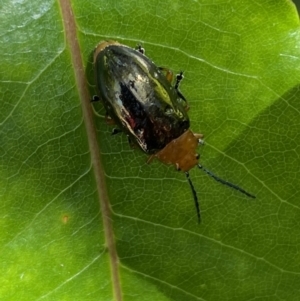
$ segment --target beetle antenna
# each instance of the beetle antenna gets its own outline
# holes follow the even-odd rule
[[[193,194],[194,200],[195,205],[198,219],[198,225],[201,221],[200,210],[200,208],[197,195],[196,191],[193,185],[188,172],[185,172],[186,176],[191,188]]]
[[[220,178],[208,170],[204,167],[202,165],[198,164],[197,166],[207,174],[214,179],[219,182],[223,184],[224,185],[228,186],[244,194],[251,198],[255,198],[257,197],[249,193],[240,187],[227,181]]]

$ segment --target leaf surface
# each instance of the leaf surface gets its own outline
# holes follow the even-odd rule
[[[1,107],[0,114],[0,175],[1,219],[0,300],[120,300],[119,289],[123,300],[298,300],[300,276],[299,134],[300,120],[299,84],[300,76],[299,23],[295,8],[289,1],[279,0],[262,3],[255,1],[103,1],[72,1],[73,34],[77,36],[80,57],[75,57],[75,49],[68,39],[70,32],[61,2],[47,1],[6,1],[0,6],[1,30],[0,51],[1,55],[0,82]],[[112,39],[133,47],[141,42],[147,54],[157,65],[171,68],[175,73],[183,69],[185,77],[180,89],[189,102],[192,131],[205,134],[205,145],[199,147],[201,163],[216,174],[256,195],[255,201],[215,181],[196,168],[189,172],[200,201],[203,222],[198,226],[191,191],[184,174],[158,162],[146,164],[147,156],[138,149],[131,149],[125,135],[111,136],[112,127],[106,124],[102,104],[90,105],[82,90],[95,94],[91,54],[95,46],[104,39]],[[99,152],[92,147],[90,125],[96,129]],[[100,161],[105,182],[99,182],[95,172]],[[87,107],[93,108],[94,116],[88,120],[84,112]],[[111,214],[103,214],[101,207],[104,203],[111,207]],[[99,196],[104,190],[108,195],[107,200]],[[111,246],[119,258],[112,258]],[[99,154],[99,162],[95,162],[95,154]]]

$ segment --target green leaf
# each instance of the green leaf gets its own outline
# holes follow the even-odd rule
[[[0,51],[1,55],[0,84],[1,105],[0,116],[0,194],[1,200],[0,269],[0,300],[284,300],[298,300],[300,292],[300,218],[299,191],[300,65],[299,22],[295,8],[290,1],[173,1],[74,1],[69,9],[67,1],[16,1],[4,0],[0,6]],[[189,101],[192,131],[205,134],[206,145],[199,147],[201,164],[221,177],[256,195],[254,200],[215,181],[196,168],[189,172],[201,204],[202,223],[198,225],[191,191],[185,175],[157,161],[147,165],[147,156],[138,149],[131,149],[125,135],[111,136],[112,127],[106,124],[102,104],[90,105],[88,92],[95,93],[91,55],[93,48],[103,39],[113,39],[132,47],[141,42],[147,54],[158,66],[167,66],[175,72],[183,70],[185,77],[180,89]]]

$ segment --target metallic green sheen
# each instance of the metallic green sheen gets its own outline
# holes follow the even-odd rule
[[[147,57],[138,51],[123,45],[117,45],[113,44],[107,46],[102,50],[98,54],[95,61],[95,69],[96,83],[99,93],[99,97],[103,102],[108,115],[120,126],[122,130],[128,134],[130,138],[138,144],[145,153],[154,153],[165,147],[169,142],[178,137],[188,129],[190,124],[188,115],[177,92],[168,80],[163,72]]]

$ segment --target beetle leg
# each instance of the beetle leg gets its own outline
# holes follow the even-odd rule
[[[185,106],[184,107],[185,111],[188,112],[190,108],[186,99],[181,92],[177,89],[176,90],[177,94],[179,98],[180,98],[185,102]]]
[[[112,131],[111,135],[115,135],[122,132],[122,130],[118,128],[114,128]]]
[[[136,50],[140,52],[141,54],[145,55],[145,49],[140,45],[142,44],[138,44],[135,49]]]
[[[180,98],[185,101],[185,102],[187,105],[185,109],[186,109],[187,112],[189,109],[189,105],[188,107],[187,101],[183,94],[180,92],[179,88],[179,84],[182,80],[184,78],[183,73],[183,71],[180,72],[180,73],[176,75],[176,82],[174,88],[175,89],[178,96]],[[166,79],[171,83],[173,80],[173,73],[170,69],[163,67],[158,67],[159,69],[160,70],[165,72]]]
[[[180,73],[176,75],[176,80],[174,88],[176,91],[179,97],[186,102],[187,106],[186,110],[188,111],[189,109],[189,107],[186,99],[180,91],[179,89],[179,85],[181,81],[182,81],[184,77],[183,75],[183,71],[180,71]]]
[[[188,111],[189,109],[190,108],[186,99],[179,89],[179,84],[184,77],[183,75],[183,71],[180,72],[180,73],[176,75],[176,82],[174,88],[179,98],[180,98],[186,103],[185,110]],[[167,74],[165,74],[166,78],[170,83],[173,81],[173,77],[174,77],[173,73],[170,69],[163,67],[159,67],[159,70],[163,71]]]
[[[176,78],[175,89],[178,90],[180,82],[182,81],[184,77],[183,75],[183,71],[180,71],[180,73],[176,75]]]
[[[92,102],[96,102],[100,101],[100,99],[98,95],[93,95],[91,101]]]
[[[187,103],[187,100],[186,99],[183,95],[179,90],[175,88],[176,91],[179,97]]]

